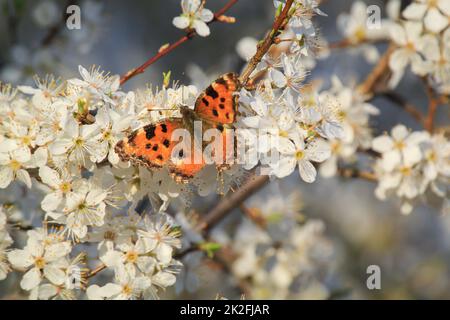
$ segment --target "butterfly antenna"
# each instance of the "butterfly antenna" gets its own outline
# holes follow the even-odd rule
[[[179,110],[179,108],[168,108],[170,109],[164,108],[151,108],[153,109],[148,109],[148,111],[172,111]]]

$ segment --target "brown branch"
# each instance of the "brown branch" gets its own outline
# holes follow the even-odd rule
[[[342,177],[347,178],[361,178],[370,181],[378,181],[378,180],[375,174],[370,172],[365,171],[361,171],[357,169],[345,168],[339,168],[339,173]]]
[[[185,35],[175,42],[167,46],[161,47],[157,54],[152,57],[140,66],[132,69],[123,75],[120,80],[120,84],[122,85],[130,79],[135,76],[144,72],[151,65],[178,47],[192,38],[197,34],[194,30],[189,30]],[[222,19],[221,16],[233,6],[239,0],[229,0],[223,7],[214,14],[214,19],[207,23],[210,24],[216,21],[220,21]]]
[[[431,133],[433,133],[434,129],[434,121],[436,112],[439,105],[443,100],[435,94],[434,90],[425,78],[422,78],[425,85],[427,95],[428,99],[428,110],[427,115],[424,121],[424,126],[427,131]]]
[[[357,42],[354,42],[346,38],[343,39],[329,43],[327,49],[332,49],[330,50],[337,49],[344,49],[357,47],[363,44],[374,44],[386,41],[383,39],[377,39],[373,40],[369,39],[365,39]]]
[[[366,95],[370,94],[376,91],[377,87],[385,74],[389,71],[389,60],[391,55],[395,48],[395,46],[391,43],[386,51],[382,57],[381,57],[376,66],[372,69],[371,73],[367,76],[365,80],[358,88],[361,94]]]
[[[257,225],[261,228],[265,230],[267,223],[266,219],[262,216],[259,210],[255,208],[248,208],[246,205],[242,203],[243,204],[239,205],[239,209],[251,220]]]
[[[280,14],[275,20],[271,30],[262,41],[258,46],[256,54],[251,58],[245,69],[242,73],[240,79],[242,84],[245,86],[251,74],[256,68],[258,64],[259,64],[263,57],[274,43],[276,38],[282,29],[284,28],[288,21],[288,14],[294,1],[295,0],[287,0],[283,9]]]
[[[97,274],[102,271],[106,269],[107,267],[106,265],[102,263],[103,264],[101,264],[94,269],[90,271],[87,277],[88,278],[94,277]]]
[[[224,198],[203,218],[198,227],[201,230],[206,233],[209,230],[215,225],[222,220],[225,216],[264,186],[266,185],[269,180],[269,176],[253,176],[238,190],[230,195]]]
[[[399,107],[412,116],[419,124],[424,125],[424,117],[417,107],[405,100],[404,98],[394,91],[388,91],[381,94],[385,97],[394,103]]]

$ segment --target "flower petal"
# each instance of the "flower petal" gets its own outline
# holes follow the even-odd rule
[[[2,167],[0,167],[0,188],[5,188],[10,184],[14,177],[13,171],[10,167],[4,166]]]
[[[29,291],[38,286],[41,281],[41,274],[38,268],[32,268],[24,275],[20,283],[22,289]]]
[[[210,34],[210,30],[207,24],[204,22],[200,20],[196,19],[193,23],[193,27],[199,36],[205,37],[209,35]]]
[[[394,143],[391,137],[387,135],[383,135],[378,137],[377,137],[372,140],[372,146],[373,150],[378,151],[376,152],[384,153],[392,149],[394,145]]]
[[[51,282],[56,285],[60,285],[64,283],[66,278],[66,276],[65,272],[61,270],[61,269],[51,265],[46,265],[43,271],[44,271],[44,276]]]
[[[448,26],[449,22],[449,18],[442,15],[437,8],[431,7],[428,11],[425,17],[424,22],[425,27],[430,31],[434,33],[438,33],[445,29]]]
[[[174,26],[180,29],[184,29],[188,28],[190,23],[188,18],[184,16],[180,16],[173,18],[172,22]]]
[[[301,177],[305,182],[310,183],[314,182],[316,178],[317,173],[315,168],[312,164],[312,163],[306,160],[301,160],[299,161],[298,162],[299,172]]]

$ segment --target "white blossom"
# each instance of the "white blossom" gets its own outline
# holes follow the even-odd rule
[[[200,36],[205,37],[209,35],[210,31],[207,23],[213,20],[214,14],[208,9],[203,8],[203,3],[199,0],[182,0],[181,3],[182,11],[181,15],[173,19],[173,23],[176,27],[180,29],[193,28]]]
[[[55,285],[60,285],[64,283],[65,279],[65,274],[62,268],[62,262],[64,258],[72,249],[70,242],[55,238],[51,242],[48,236],[44,234],[42,229],[34,231],[29,231],[27,245],[22,249],[14,249],[8,253],[8,259],[14,268],[26,270],[21,282],[22,289],[27,290],[31,290],[40,284],[44,277]]]

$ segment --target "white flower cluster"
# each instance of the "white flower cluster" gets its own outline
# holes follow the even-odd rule
[[[343,13],[338,16],[337,23],[338,29],[346,41],[354,47],[349,50],[350,53],[362,53],[368,62],[375,63],[379,57],[378,49],[371,43],[376,41],[385,40],[389,38],[389,27],[392,22],[390,19],[383,19],[380,21],[373,21],[372,24],[367,13],[369,13],[367,4],[361,1],[354,1],[349,13]],[[394,15],[388,10],[388,15]]]
[[[93,285],[87,289],[87,294],[90,299],[134,299],[142,297],[146,299],[158,299],[158,288],[165,288],[174,284],[181,265],[178,261],[173,259],[173,249],[180,248],[181,243],[178,237],[179,231],[168,218],[167,214],[160,214],[142,219],[138,216],[130,215],[126,217],[122,216],[111,217],[105,225],[95,229],[87,240],[91,242],[99,242],[98,247],[100,260],[108,267],[115,271],[114,282],[103,286]]]
[[[402,213],[407,214],[412,211],[414,202],[423,197],[428,189],[431,189],[435,194],[444,199],[444,209],[447,204],[449,194],[450,176],[450,142],[441,134],[437,134],[431,135],[424,131],[417,131],[411,132],[403,125],[397,125],[391,131],[391,135],[383,135],[375,138],[372,143],[373,150],[381,153],[381,157],[377,162],[375,166],[378,179],[378,186],[375,192],[378,198],[383,199],[392,194],[401,200],[402,204],[401,209]]]
[[[325,177],[336,176],[339,161],[350,162],[355,162],[357,159],[357,151],[371,149],[372,134],[369,122],[370,116],[379,115],[379,110],[373,105],[367,102],[368,97],[361,95],[357,89],[351,86],[344,86],[337,77],[332,77],[332,88],[320,92],[319,98],[326,105],[337,104],[343,130],[342,139],[331,139],[329,142],[331,150],[331,157],[320,166],[320,173]]]
[[[306,100],[303,91],[304,80],[307,74],[302,58],[309,55],[315,41],[315,30],[310,18],[315,14],[324,14],[318,9],[315,1],[295,1],[293,12],[285,31],[280,35],[280,40],[289,36],[290,44],[287,48],[280,43],[278,50],[269,51],[253,74],[265,72],[267,76],[257,87],[254,91],[242,90],[240,99],[242,116],[239,120],[238,127],[252,129],[258,131],[241,131],[243,140],[248,139],[258,154],[258,158],[266,173],[281,178],[290,175],[297,166],[301,177],[304,181],[310,183],[315,181],[317,173],[312,162],[320,163],[328,159],[331,154],[330,146],[326,141],[332,139],[340,139],[343,132],[340,121],[338,109],[329,104],[320,102],[318,97],[313,95]],[[249,169],[258,164],[250,161],[244,168]],[[282,8],[284,4],[276,0],[274,6]]]
[[[72,250],[72,244],[57,233],[49,232],[44,228],[38,228],[27,232],[28,238],[26,246],[22,249],[14,249],[8,253],[8,258],[13,268],[21,271],[25,273],[20,283],[21,288],[30,292],[30,299],[49,299],[53,298],[70,299],[75,298],[75,291],[82,288],[86,280],[86,273],[82,265],[84,261],[84,254],[81,254],[72,260],[68,257]]]
[[[12,239],[8,232],[6,228],[7,222],[7,216],[4,211],[2,207],[0,207],[0,280],[4,280],[11,269],[7,260],[6,253],[7,248],[13,243]]]
[[[330,289],[325,280],[330,275],[334,251],[334,247],[324,234],[324,223],[319,220],[305,220],[300,213],[301,202],[298,193],[294,192],[283,197],[270,197],[263,202],[259,201],[249,207],[256,212],[261,219],[266,222],[264,227],[258,226],[249,220],[243,220],[236,230],[236,234],[231,245],[237,257],[232,266],[233,274],[239,279],[247,279],[250,283],[251,290],[249,294],[252,299],[325,299],[330,295]]]
[[[24,249],[11,251],[7,257],[16,270],[27,271],[21,283],[22,288],[31,291],[31,298],[49,298],[57,295],[53,291],[64,292],[64,297],[69,298],[74,295],[66,293],[68,272],[71,268],[69,255],[72,251],[72,238],[78,244],[103,241],[108,238],[112,241],[108,248],[112,250],[127,250],[125,245],[134,246],[140,232],[139,239],[156,238],[145,242],[147,246],[139,254],[143,256],[156,256],[146,263],[145,275],[148,284],[145,295],[156,297],[156,286],[163,288],[174,283],[173,266],[177,264],[172,258],[172,247],[178,247],[178,233],[170,231],[170,222],[137,221],[125,223],[131,216],[143,196],[150,193],[159,200],[169,193],[174,196],[175,190],[151,179],[164,180],[163,176],[134,168],[120,162],[113,149],[117,141],[125,136],[127,132],[143,125],[145,116],[151,108],[146,103],[156,103],[160,98],[166,109],[172,107],[180,97],[173,89],[159,91],[156,95],[131,92],[127,94],[119,91],[119,80],[117,76],[108,76],[94,68],[90,72],[80,66],[81,79],[71,79],[65,82],[56,81],[50,77],[43,81],[37,81],[37,88],[22,86],[16,89],[6,85],[2,86],[0,98],[1,121],[0,126],[0,188],[13,190],[16,180],[31,188],[28,192],[44,192],[40,207],[45,214],[43,223],[59,226],[58,231],[46,236],[44,231],[29,231],[28,244]],[[2,275],[8,271],[3,251],[12,241],[4,229],[2,212],[1,245],[1,265]],[[103,234],[104,239],[93,240],[93,236],[101,228],[106,228],[117,223],[122,226],[116,234],[109,230]],[[107,267],[113,268],[122,280],[124,272],[109,261]],[[132,273],[134,278],[138,277],[138,271],[125,268],[128,275]],[[130,202],[129,214],[123,213],[125,206]],[[13,203],[21,201],[18,193]],[[99,256],[102,261],[101,249],[99,244]],[[115,241],[122,238],[122,244]],[[138,228],[138,222],[144,226]],[[167,175],[166,182],[171,178]]]
[[[412,72],[418,75],[429,77],[436,89],[445,94],[450,93],[450,30],[449,26],[450,16],[450,6],[449,1],[443,0],[432,1],[420,0],[416,0],[403,10],[402,15],[405,20],[400,21],[390,27],[391,39],[397,46],[390,58],[389,65],[394,74],[391,84],[395,86],[401,78],[404,73],[406,67],[410,64]]]

